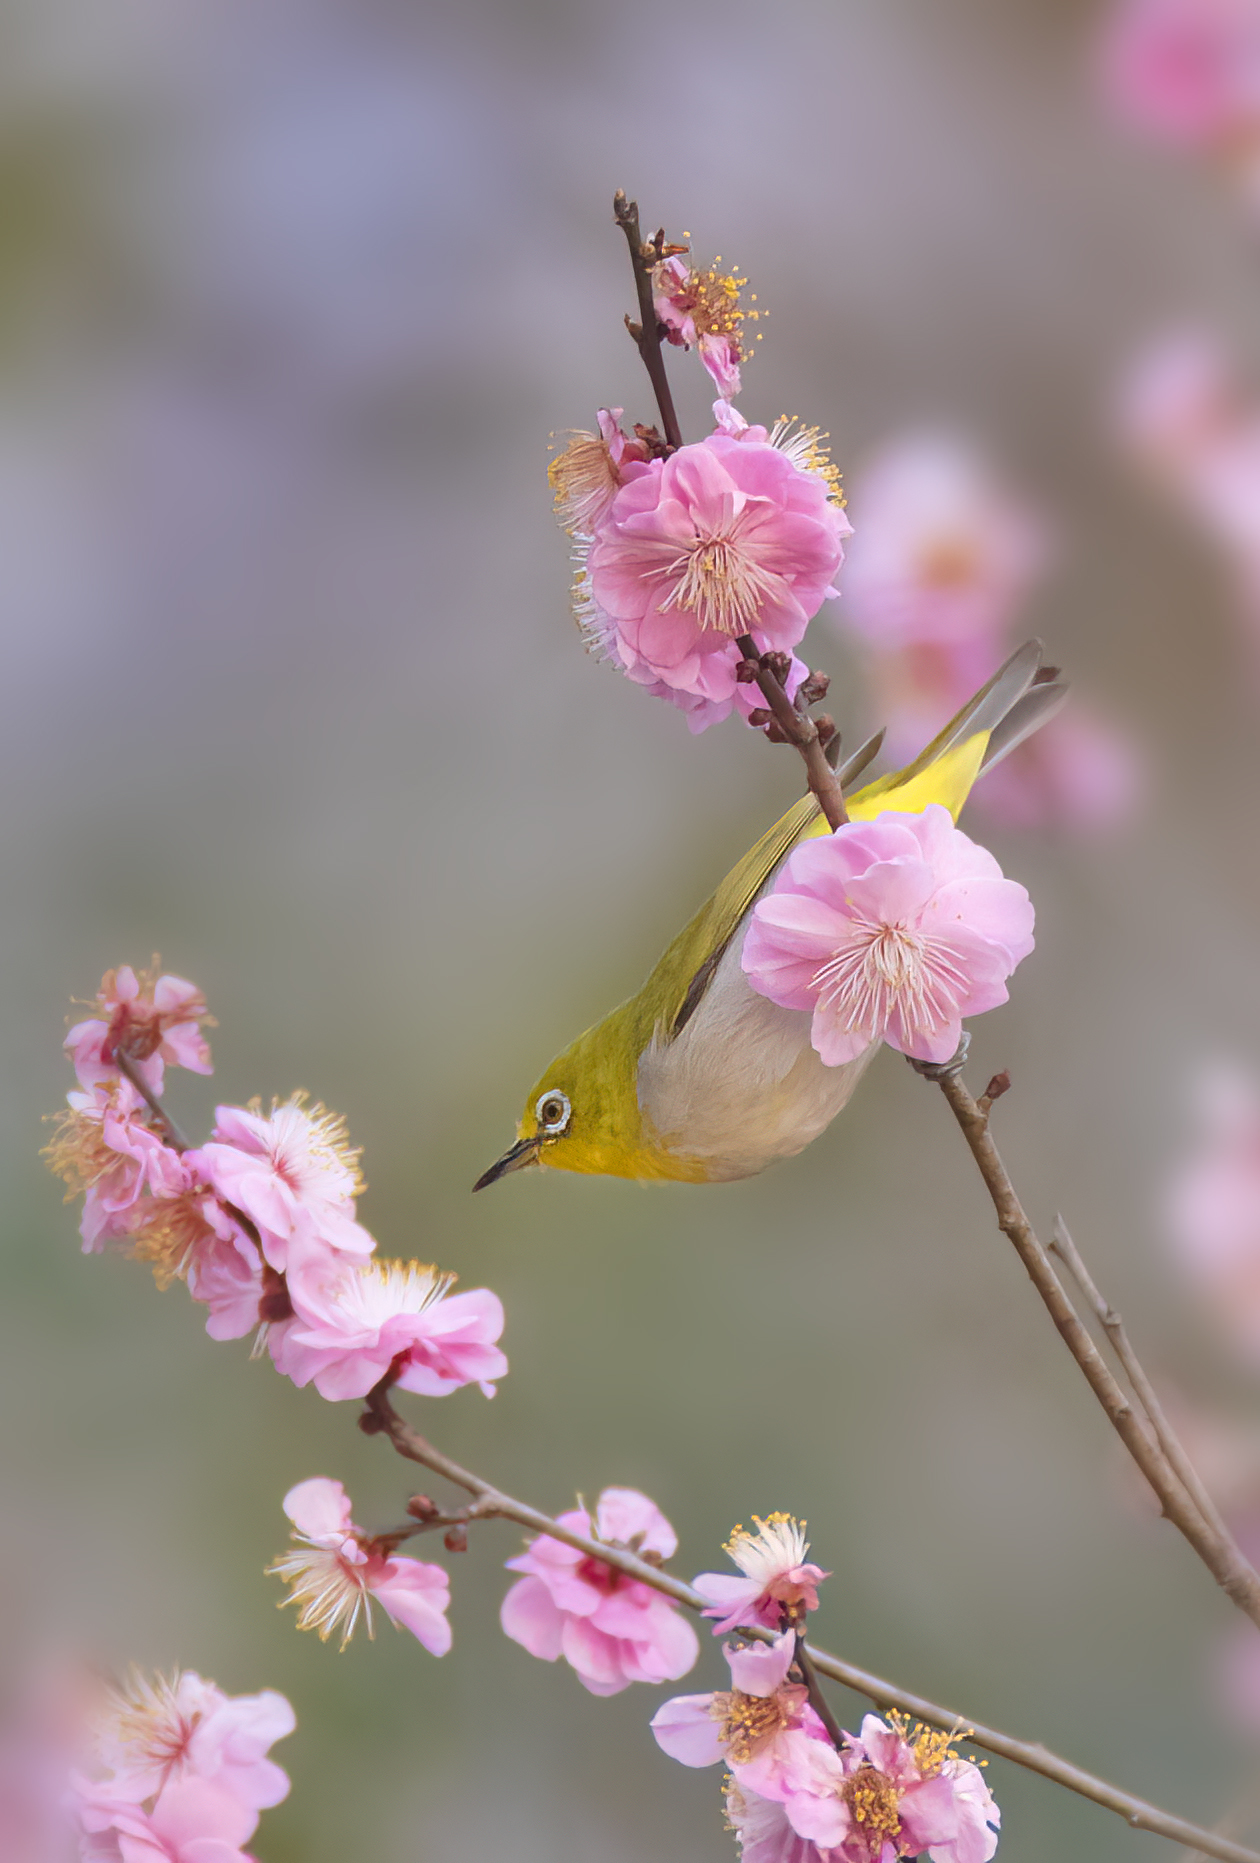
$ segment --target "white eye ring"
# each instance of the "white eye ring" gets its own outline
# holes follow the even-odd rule
[[[541,1130],[545,1133],[555,1135],[563,1132],[568,1126],[571,1116],[571,1106],[568,1097],[558,1090],[550,1090],[540,1097],[535,1108],[535,1115]]]

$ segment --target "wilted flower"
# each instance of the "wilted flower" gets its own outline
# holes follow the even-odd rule
[[[702,1767],[725,1760],[738,1785],[768,1799],[786,1801],[794,1779],[809,1763],[808,1751],[817,1741],[833,1752],[821,1722],[808,1702],[806,1685],[786,1681],[795,1656],[795,1635],[788,1630],[773,1643],[724,1647],[733,1682],[730,1690],[677,1697],[665,1703],[650,1723],[661,1750],[687,1766]]]
[[[641,439],[628,437],[620,427],[622,408],[598,410],[598,432],[574,431],[565,447],[552,461],[547,472],[554,496],[557,516],[562,526],[576,536],[587,537],[593,534],[629,474],[627,469],[648,459],[649,449]]]
[[[291,1238],[316,1234],[329,1247],[357,1255],[369,1255],[375,1247],[372,1237],[354,1219],[354,1200],[364,1189],[358,1166],[359,1150],[350,1146],[343,1118],[317,1104],[308,1108],[305,1095],[299,1092],[264,1115],[257,1100],[245,1108],[221,1106],[216,1109],[216,1123],[211,1141],[184,1157],[201,1181],[250,1218],[258,1229],[265,1258],[272,1268],[284,1272]]]
[[[787,1620],[794,1623],[818,1605],[817,1585],[829,1575],[804,1559],[808,1549],[803,1523],[784,1513],[774,1513],[764,1520],[754,1515],[755,1532],[738,1525],[724,1548],[743,1576],[706,1572],[696,1577],[694,1586],[713,1602],[702,1614],[717,1619],[713,1627],[714,1635],[723,1634],[739,1626],[757,1625],[779,1631]]]
[[[748,279],[717,270],[720,259],[706,271],[693,268],[682,254],[672,254],[657,264],[653,271],[654,308],[670,342],[683,347],[695,347],[720,396],[730,399],[741,391],[740,361],[746,356],[742,323],[759,319],[759,311],[741,307],[740,292]]]
[[[691,1668],[699,1651],[696,1634],[669,1599],[610,1565],[548,1536],[540,1536],[507,1567],[526,1574],[507,1594],[500,1611],[503,1630],[535,1656],[552,1662],[563,1655],[590,1693],[611,1696],[635,1681],[654,1683],[678,1678]],[[646,1558],[669,1559],[678,1544],[671,1525],[647,1497],[631,1489],[609,1488],[601,1494],[593,1521],[584,1507],[559,1515],[559,1525],[610,1544],[626,1545]]]
[[[593,623],[605,645],[615,639],[620,661],[642,684],[655,680],[706,701],[733,698],[738,654],[732,652],[736,637],[751,635],[759,651],[791,651],[832,587],[850,525],[819,474],[802,470],[770,442],[718,433],[643,467],[617,494],[590,548],[587,583]]]
[[[270,1349],[278,1369],[301,1387],[313,1381],[322,1396],[334,1400],[363,1397],[395,1365],[398,1387],[437,1397],[478,1381],[486,1395],[494,1395],[493,1380],[506,1374],[507,1360],[497,1345],[505,1319],[499,1298],[486,1288],[453,1295],[449,1291],[456,1277],[416,1262],[347,1259],[332,1254],[317,1243],[294,1244],[286,1279],[294,1316],[270,1330]]]
[[[743,946],[742,965],[754,988],[783,1007],[813,1011],[812,1044],[827,1065],[843,1065],[879,1039],[915,1058],[940,1063],[950,1059],[960,1042],[962,1018],[1007,1001],[1006,979],[1033,947],[1033,910],[1025,888],[1004,877],[995,859],[955,827],[947,810],[932,804],[920,816],[887,812],[870,821],[845,823],[834,834],[803,843],[788,857],[772,892],[757,903]]]
[[[842,1753],[821,1742],[803,1750],[803,1764],[792,1778],[784,1802],[792,1827],[818,1845],[834,1863],[886,1863],[927,1852],[933,1863],[987,1863],[996,1850],[1000,1814],[975,1763],[959,1758],[951,1743],[957,1736],[910,1724],[894,1713],[886,1722],[873,1714],[864,1717],[860,1737],[848,1735]]]
[[[386,1554],[352,1522],[350,1501],[339,1481],[314,1477],[292,1488],[282,1504],[293,1525],[296,1546],[267,1569],[292,1588],[287,1602],[299,1606],[298,1628],[316,1630],[323,1641],[340,1630],[340,1647],[344,1650],[362,1615],[370,1637],[374,1634],[370,1602],[374,1597],[394,1622],[409,1630],[432,1654],[443,1656],[451,1646],[451,1630],[445,1614],[450,1602],[449,1583],[444,1569],[409,1558]]]
[[[94,1006],[97,1015],[72,1027],[65,1042],[84,1089],[118,1080],[117,1056],[122,1051],[133,1064],[153,1094],[162,1092],[166,1062],[204,1075],[212,1072],[209,1049],[200,1026],[210,1020],[204,998],[197,985],[171,974],[158,975],[156,958],[152,969],[137,973],[128,965],[106,972]]]

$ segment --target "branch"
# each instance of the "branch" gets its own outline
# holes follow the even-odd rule
[[[179,1127],[147,1084],[131,1056],[122,1048],[116,1048],[114,1054],[114,1060],[120,1071],[139,1094],[159,1122],[161,1132],[170,1148],[181,1154],[190,1148],[189,1143]]]
[[[939,1085],[973,1155],[993,1204],[999,1227],[1013,1244],[1049,1314],[1116,1431],[1159,1500],[1163,1513],[1178,1529],[1234,1604],[1260,1628],[1260,1576],[1246,1559],[1205,1494],[1207,1513],[1200,1504],[1198,1479],[1188,1484],[1164,1446],[1161,1430],[1171,1432],[1139,1365],[1134,1389],[1145,1409],[1144,1391],[1149,1393],[1161,1422],[1149,1411],[1150,1425],[1135,1410],[1076,1311],[1048,1253],[1031,1226],[989,1132],[989,1115],[973,1098],[960,1077],[966,1050],[965,1043],[953,1061],[940,1066],[914,1062],[916,1069]],[[1090,1282],[1086,1291],[1110,1316],[1110,1312]]]
[[[833,831],[848,820],[841,784],[827,759],[817,723],[791,700],[772,667],[766,663],[773,656],[761,655],[751,635],[737,637],[736,643],[746,663],[754,668],[753,677],[763,695],[783,738],[797,749],[805,765],[808,789],[814,794]]]
[[[672,450],[684,444],[673,401],[662,351],[661,328],[653,300],[652,269],[666,254],[663,228],[648,243],[642,240],[637,202],[628,201],[623,190],[617,189],[614,198],[614,219],[625,235],[634,273],[639,312],[638,324],[627,317],[626,322],[651,381],[660,413],[665,440]]]
[[[1260,1863],[1260,1853],[1171,1815],[1054,1755],[1039,1743],[1024,1742],[914,1694],[813,1647],[801,1645],[802,1654],[813,1669],[879,1705],[949,1731],[962,1725],[969,1730],[967,1738],[981,1747],[1119,1814],[1131,1827],[1160,1835],[1225,1863]],[[385,1434],[398,1454],[440,1475],[475,1498],[475,1516],[506,1519],[569,1545],[699,1613],[710,1602],[692,1587],[627,1549],[574,1531],[508,1495],[438,1451],[397,1413],[390,1400],[388,1378],[368,1394],[361,1424],[368,1434]],[[774,1641],[774,1631],[749,1626],[740,1633],[761,1641]]]

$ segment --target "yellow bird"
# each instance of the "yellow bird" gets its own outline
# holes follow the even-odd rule
[[[772,884],[784,859],[801,840],[829,832],[815,797],[808,794],[791,807],[739,862],[668,948],[639,991],[556,1056],[530,1091],[514,1143],[473,1186],[478,1190],[513,1172],[532,1165],[639,1180],[726,1181],[757,1174],[774,1160],[798,1153],[840,1113],[880,1043],[845,1065],[826,1067],[810,1044],[811,1013],[779,1007],[752,989],[740,966],[743,938],[754,903]],[[958,814],[976,778],[1043,724],[1062,701],[1065,689],[1050,672],[1042,673],[1040,643],[1022,646],[910,765],[845,798],[850,818],[864,821],[888,810],[916,813],[936,802]],[[875,756],[883,734],[863,746],[839,773],[845,788]]]

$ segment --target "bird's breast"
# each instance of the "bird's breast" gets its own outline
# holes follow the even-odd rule
[[[658,1146],[710,1182],[752,1176],[778,1158],[794,1155],[808,1145],[842,1110],[879,1044],[874,1044],[854,1061],[838,1067],[825,1067],[810,1043],[811,1014],[779,1007],[752,989],[741,967],[743,925],[728,946],[699,1004],[678,1035],[669,1041],[659,1028],[640,1058],[637,1077],[638,1104],[646,1128]]]

